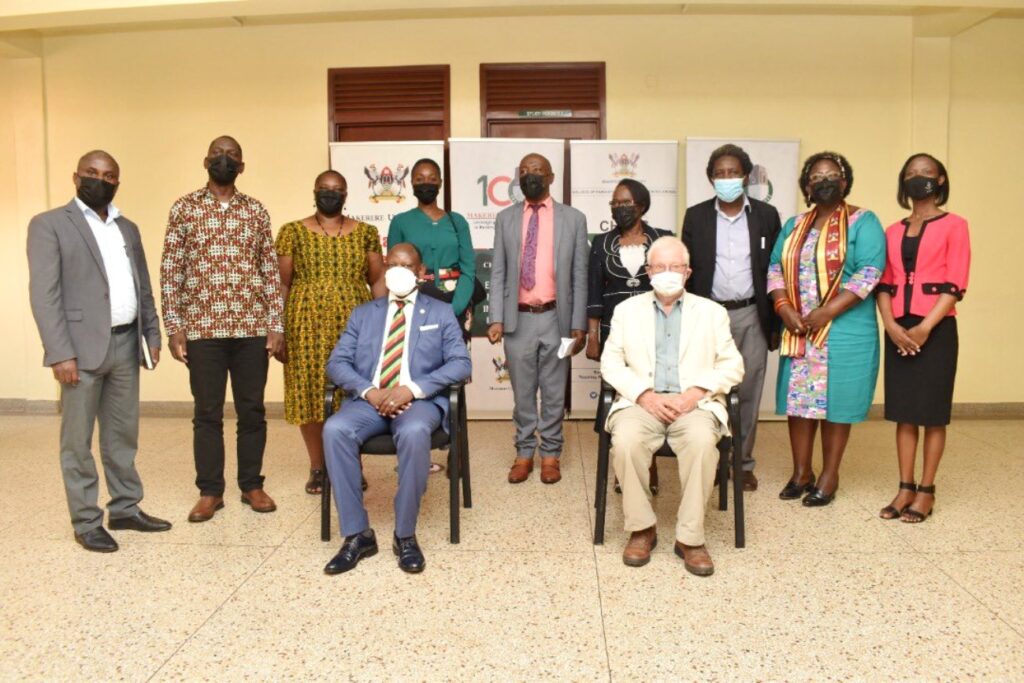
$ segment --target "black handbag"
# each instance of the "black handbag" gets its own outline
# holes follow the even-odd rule
[[[420,285],[420,292],[426,295],[450,304],[454,297],[454,290],[447,292],[441,289],[435,284],[436,281],[426,281]],[[478,278],[474,278],[474,288],[468,305],[466,311],[474,308],[480,303],[484,301],[487,297],[486,289]],[[458,240],[458,234],[457,227],[449,212],[445,209],[445,213],[449,220]]]

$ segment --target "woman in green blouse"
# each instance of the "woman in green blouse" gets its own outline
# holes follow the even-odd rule
[[[413,192],[418,201],[418,207],[394,216],[388,231],[388,245],[406,242],[414,244],[421,253],[427,280],[419,289],[422,293],[450,303],[467,336],[471,321],[471,306],[475,285],[475,255],[467,221],[462,215],[442,209],[437,205],[442,183],[440,166],[433,159],[423,158],[414,164],[411,173]]]

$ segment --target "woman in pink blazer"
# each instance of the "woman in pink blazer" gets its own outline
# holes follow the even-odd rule
[[[968,282],[970,255],[968,224],[963,217],[941,210],[949,196],[949,179],[944,165],[929,154],[915,154],[906,161],[899,175],[898,201],[903,208],[912,210],[910,215],[886,229],[887,263],[877,292],[877,304],[886,332],[885,357],[885,418],[897,423],[896,440],[900,479],[898,494],[880,513],[881,518],[919,524],[932,514],[935,498],[934,478],[945,446],[946,427],[949,423],[958,351],[958,341],[955,304],[963,298]],[[923,466],[920,483],[915,483],[915,461],[920,427],[924,427]]]

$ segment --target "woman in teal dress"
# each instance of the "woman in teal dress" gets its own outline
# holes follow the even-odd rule
[[[787,221],[773,251],[768,277],[768,290],[784,326],[777,387],[777,414],[787,414],[793,461],[793,475],[779,496],[785,500],[803,497],[803,505],[811,507],[827,505],[834,499],[841,460],[850,434],[850,425],[865,420],[871,404],[879,368],[879,343],[873,291],[885,266],[885,236],[880,222],[873,212],[845,203],[853,182],[853,171],[846,159],[837,153],[825,152],[811,156],[804,164],[799,182],[810,210]],[[822,435],[823,467],[816,483],[812,467],[814,439],[820,423]]]
[[[394,217],[388,230],[388,245],[406,242],[412,243],[420,251],[426,271],[426,281],[420,286],[421,293],[449,302],[467,337],[472,313],[471,301],[474,295],[476,258],[471,239],[468,222],[462,215],[444,210],[437,205],[442,183],[440,165],[433,160],[424,158],[416,162],[411,171],[411,180],[414,194],[418,201],[418,206]]]

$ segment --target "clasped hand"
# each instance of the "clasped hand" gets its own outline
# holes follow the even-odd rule
[[[365,398],[377,411],[381,416],[389,418],[396,417],[406,410],[414,399],[412,392],[408,387],[401,385],[390,389],[383,389],[373,388],[367,393]]]
[[[637,404],[664,424],[670,424],[683,415],[693,411],[697,406],[698,401],[705,395],[704,390],[692,387],[685,392],[670,394],[658,394],[651,390],[646,391],[637,399]]]

